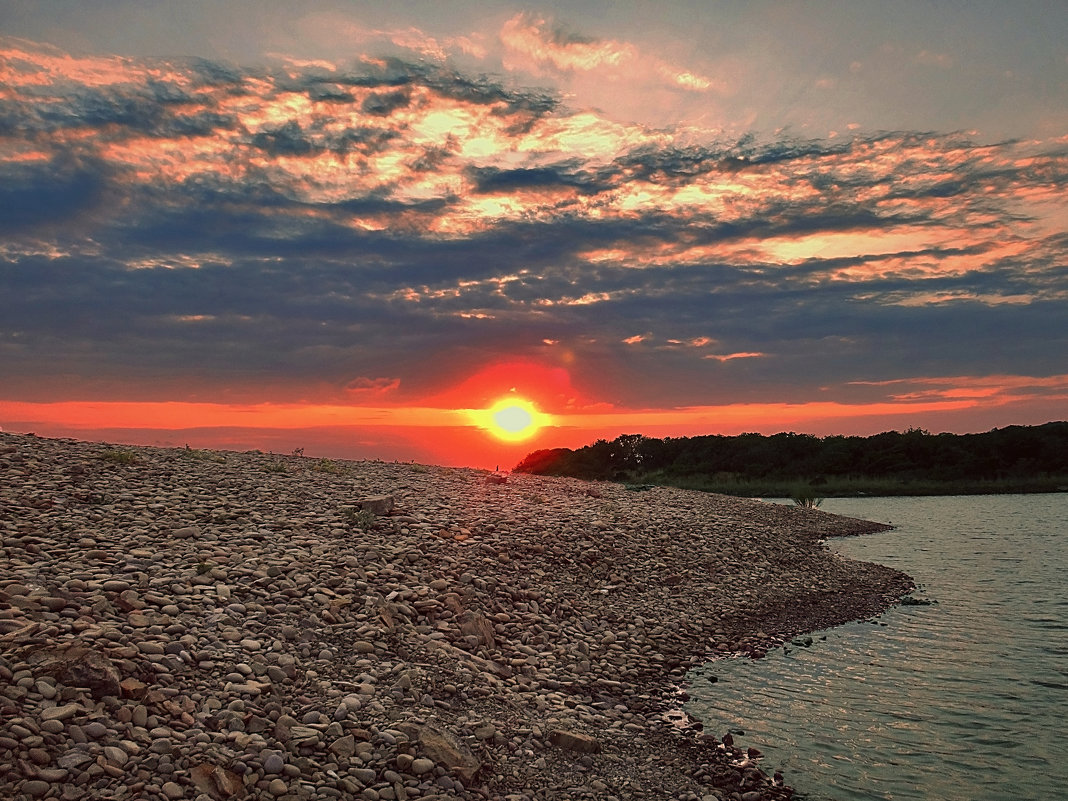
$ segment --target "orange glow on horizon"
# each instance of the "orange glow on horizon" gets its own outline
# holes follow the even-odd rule
[[[487,409],[452,409],[428,407],[370,407],[317,404],[265,404],[247,405],[183,402],[64,401],[44,402],[0,401],[0,425],[19,423],[61,424],[77,428],[127,428],[160,429],[234,427],[292,429],[325,426],[400,426],[417,428],[472,427],[507,433],[509,426],[532,434],[542,428],[576,428],[672,426],[683,432],[748,426],[761,429],[778,424],[785,426],[809,421],[961,410],[983,404],[1011,402],[1020,398],[1008,387],[1006,394],[997,391],[900,394],[892,400],[850,404],[841,402],[745,403],[658,409],[604,408],[603,404],[550,415],[519,399],[510,398]]]
[[[340,458],[413,460],[428,464],[490,468],[514,465],[532,450],[560,447],[575,448],[625,433],[640,433],[652,437],[802,431],[819,434],[870,434],[894,428],[935,427],[944,419],[959,431],[980,431],[993,408],[1014,408],[1034,423],[1061,418],[1056,409],[1068,400],[1068,375],[1041,379],[1007,376],[915,380],[929,385],[929,391],[898,392],[885,399],[866,402],[745,403],[660,409],[624,409],[596,403],[552,414],[523,406],[514,394],[486,408],[382,407],[282,404],[237,405],[177,402],[28,402],[0,400],[0,430],[36,433],[41,436],[102,439],[148,445],[194,443],[197,448],[287,450],[308,446],[308,453]],[[1038,397],[1030,391],[1038,384],[1046,390]],[[979,427],[967,427],[973,417]],[[951,391],[955,382],[964,391]]]
[[[1011,408],[1050,420],[1061,417],[1055,410],[1068,401],[1068,375],[1040,377],[1010,375],[922,377],[852,384],[887,388],[885,397],[860,402],[740,403],[700,406],[628,409],[590,401],[561,404],[554,399],[560,389],[571,389],[565,372],[543,368],[522,375],[497,364],[455,387],[466,393],[467,405],[458,404],[455,392],[415,406],[370,406],[331,404],[251,404],[96,401],[33,402],[0,400],[0,429],[90,439],[94,430],[119,439],[130,437],[149,445],[178,436],[198,442],[198,447],[222,447],[239,441],[246,450],[285,443],[291,448],[310,444],[341,458],[413,458],[433,464],[488,467],[515,464],[531,450],[558,447],[579,448],[601,438],[611,439],[622,433],[641,433],[652,437],[799,431],[834,433],[870,433],[895,427],[932,426],[937,419],[985,419],[993,408]],[[561,382],[539,394],[525,388],[552,378]],[[515,389],[502,395],[500,388],[505,378],[515,380]],[[479,390],[489,390],[492,383],[496,388],[487,399]]]

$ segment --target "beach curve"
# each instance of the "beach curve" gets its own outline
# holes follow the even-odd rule
[[[719,653],[761,654],[799,634],[879,613],[913,587],[910,578],[889,568],[842,559],[821,544],[824,538],[886,529],[883,525],[797,508],[682,490],[396,463],[332,461],[288,455],[123,446],[0,433],[0,762],[0,796],[14,798],[508,799],[782,799],[791,792],[759,771],[759,762],[694,725],[672,723],[673,693],[689,669]],[[361,503],[382,498],[377,514]]]

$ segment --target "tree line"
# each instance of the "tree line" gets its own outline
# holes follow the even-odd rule
[[[520,472],[598,480],[639,481],[690,486],[754,482],[766,484],[803,483],[814,486],[851,480],[940,483],[981,482],[1007,482],[1016,487],[1040,479],[1068,478],[1068,422],[1053,422],[1038,426],[1012,426],[976,434],[933,433],[913,427],[904,432],[890,431],[867,437],[838,435],[823,437],[799,433],[716,435],[657,439],[637,434],[624,434],[611,441],[602,439],[578,449],[558,448],[531,452],[514,469]]]

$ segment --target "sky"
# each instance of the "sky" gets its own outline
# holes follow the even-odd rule
[[[964,433],[1068,419],[1068,7],[1064,2],[923,1],[493,2],[31,2],[0,0],[0,427],[7,431],[131,443],[226,448],[506,468],[537,447],[575,447],[627,433],[666,436],[744,433],[868,434],[911,428]],[[513,400],[532,423],[519,437],[494,429],[490,409]]]

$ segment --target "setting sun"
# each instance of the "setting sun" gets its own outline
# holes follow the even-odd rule
[[[532,425],[532,418],[529,412],[520,406],[511,405],[498,410],[494,415],[494,422],[500,428],[506,431],[514,433],[518,433],[523,431]]]
[[[530,402],[519,398],[509,397],[497,402],[486,413],[485,427],[497,438],[506,441],[516,442],[528,439],[537,433],[542,424],[540,419],[542,416]]]

